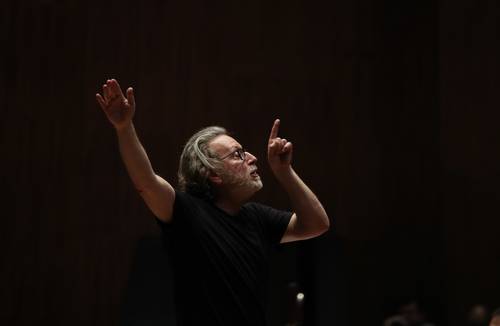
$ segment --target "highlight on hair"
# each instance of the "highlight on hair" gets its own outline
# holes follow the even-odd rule
[[[218,136],[228,134],[225,128],[217,126],[211,126],[203,129],[194,134],[186,143],[180,158],[178,177],[179,189],[193,195],[211,200],[215,199],[215,194],[209,180],[210,172],[219,168],[221,163],[210,149],[208,145],[212,140]]]

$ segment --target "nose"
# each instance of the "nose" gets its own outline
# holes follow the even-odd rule
[[[252,154],[249,152],[245,152],[246,157],[248,164],[252,164],[258,161],[256,157]]]

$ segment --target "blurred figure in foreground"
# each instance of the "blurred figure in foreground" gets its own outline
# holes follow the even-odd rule
[[[485,305],[481,304],[474,304],[470,309],[467,314],[467,321],[466,325],[469,326],[487,326],[488,324],[488,310]]]
[[[500,307],[496,309],[492,314],[491,320],[489,326],[500,326]]]
[[[384,322],[384,326],[435,326],[426,320],[427,318],[425,313],[420,306],[416,300],[411,300],[411,301],[403,303],[399,306],[399,313],[386,319]]]

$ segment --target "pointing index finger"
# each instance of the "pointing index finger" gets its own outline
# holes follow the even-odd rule
[[[269,139],[273,139],[277,137],[279,129],[280,121],[279,119],[276,119],[272,127]]]

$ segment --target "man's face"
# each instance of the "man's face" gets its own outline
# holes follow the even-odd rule
[[[262,188],[262,182],[259,175],[257,173],[257,165],[256,167],[257,158],[248,152],[244,152],[244,159],[242,160],[240,156],[242,148],[242,146],[232,137],[225,135],[220,135],[213,139],[209,144],[210,148],[218,157],[222,159],[223,169],[217,173],[222,180],[222,185],[239,188],[243,191],[254,193]]]

